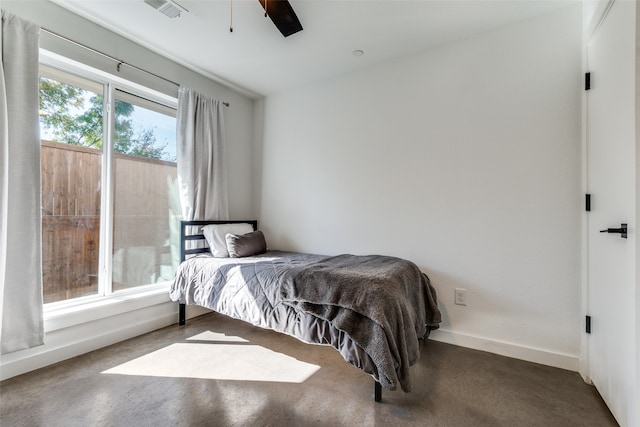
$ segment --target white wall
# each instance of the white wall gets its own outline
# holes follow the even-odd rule
[[[256,214],[254,188],[255,179],[250,168],[254,138],[253,119],[253,100],[154,53],[49,2],[40,0],[24,1],[12,1],[2,0],[2,8],[43,27],[173,81],[196,89],[216,98],[229,102],[231,106],[224,111],[228,145],[230,214],[232,218],[254,218]],[[111,302],[80,312],[62,314],[45,318],[45,345],[31,349],[4,355],[0,359],[0,380],[68,358],[169,325],[177,323],[177,304],[169,302],[168,290],[159,294],[143,296],[133,301]],[[125,67],[118,73],[114,62],[89,53],[83,49],[42,33],[40,47],[177,97],[177,86]],[[205,311],[189,308],[189,316],[200,314]]]
[[[438,291],[444,319],[441,330],[433,338],[570,369],[577,370],[580,350],[580,214],[582,205],[580,161],[581,127],[581,6],[574,6],[463,41],[315,85],[267,97],[255,124],[264,127],[264,139],[255,152],[262,157],[259,217],[270,247],[320,253],[378,253],[406,257],[427,272]],[[453,305],[453,289],[458,287],[468,289],[468,306]]]

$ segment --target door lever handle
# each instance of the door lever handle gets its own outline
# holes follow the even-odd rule
[[[617,233],[621,234],[620,238],[627,238],[627,224],[623,223],[622,223],[620,228],[608,228],[604,230],[600,230],[601,233]]]

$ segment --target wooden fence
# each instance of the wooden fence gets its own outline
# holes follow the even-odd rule
[[[98,291],[98,268],[100,237],[102,154],[100,150],[49,141],[42,141],[41,167],[42,171],[42,197],[43,283],[45,303],[94,294]],[[169,203],[170,193],[166,177],[176,178],[176,167],[174,163],[118,154],[113,157],[115,171],[114,226],[113,248],[115,253],[134,247],[161,248],[167,245],[169,237]],[[115,288],[123,288],[147,283],[134,283],[126,280],[126,270],[118,273],[122,282],[114,284]],[[119,265],[120,270],[126,266]]]

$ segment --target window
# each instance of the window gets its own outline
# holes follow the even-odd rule
[[[114,196],[112,279],[114,290],[118,290],[172,280],[175,272],[171,259],[170,222],[180,214],[178,196],[174,190],[176,177],[175,149],[176,127],[175,110],[128,93],[117,90],[115,103],[116,117],[114,152],[114,173],[115,177]],[[118,119],[118,111],[123,115],[131,110],[132,115]]]
[[[74,63],[50,59],[45,55],[40,74],[40,116],[42,143],[43,287],[45,303],[75,302],[156,287],[172,280],[178,261],[177,236],[180,213],[176,179],[176,99]]]
[[[41,176],[43,276],[43,293],[45,303],[98,294],[98,280],[100,237],[103,115],[102,98],[103,88],[100,84],[47,67],[41,67],[40,80],[40,117],[42,142],[41,155]]]

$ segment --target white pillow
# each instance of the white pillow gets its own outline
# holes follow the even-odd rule
[[[202,228],[203,233],[209,245],[211,252],[214,257],[229,257],[226,240],[226,234],[231,234],[240,235],[249,233],[254,231],[252,225],[248,223],[231,223],[229,224],[213,224],[207,225]]]

